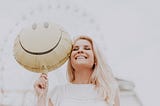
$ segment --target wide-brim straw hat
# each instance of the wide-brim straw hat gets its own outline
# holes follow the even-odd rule
[[[14,43],[14,47],[13,52],[14,52],[14,56],[17,62],[24,67],[24,68],[33,72],[44,73],[54,70],[62,65],[66,62],[70,55],[72,47],[72,42],[68,33],[61,27],[55,24],[51,23],[41,23],[35,24],[34,22],[34,24],[21,30],[19,34],[16,38]]]

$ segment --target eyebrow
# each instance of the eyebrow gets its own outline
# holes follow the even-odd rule
[[[90,45],[84,45],[84,47],[90,47]],[[78,45],[74,45],[76,46],[72,46],[75,47],[80,47]]]
[[[72,46],[75,47],[79,47],[77,46]]]

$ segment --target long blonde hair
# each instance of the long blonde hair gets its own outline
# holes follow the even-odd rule
[[[93,48],[94,58],[94,63],[93,72],[90,78],[90,83],[96,85],[96,89],[97,88],[99,93],[103,95],[104,99],[110,104],[110,103],[113,104],[116,91],[117,85],[116,80],[115,80],[111,71],[109,67],[106,63],[104,59],[104,57],[102,57],[102,55],[99,51],[95,44],[95,43],[90,37],[86,36],[81,36],[77,37],[74,41],[73,39],[73,46],[76,42],[77,41],[81,39],[84,39],[90,42]],[[75,79],[73,67],[72,67],[70,59],[69,58],[67,70],[67,75],[69,82],[71,82],[72,83]]]

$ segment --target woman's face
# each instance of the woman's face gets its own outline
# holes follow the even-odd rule
[[[76,71],[76,68],[80,67],[92,69],[94,62],[94,57],[93,48],[91,44],[88,40],[82,39],[78,39],[80,40],[77,40],[73,46],[72,52],[71,55],[71,62],[72,66]]]

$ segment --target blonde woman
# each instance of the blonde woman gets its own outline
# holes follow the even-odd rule
[[[41,75],[34,85],[37,97],[37,106],[120,106],[119,99],[118,91],[118,87],[116,82],[110,70],[99,51],[95,44],[95,43],[90,37],[86,36],[79,36],[73,41],[73,45],[72,50],[69,61],[68,60],[67,74],[69,83],[67,84],[55,87],[50,94],[50,96],[47,95],[48,87],[48,79],[46,74],[41,74]]]

